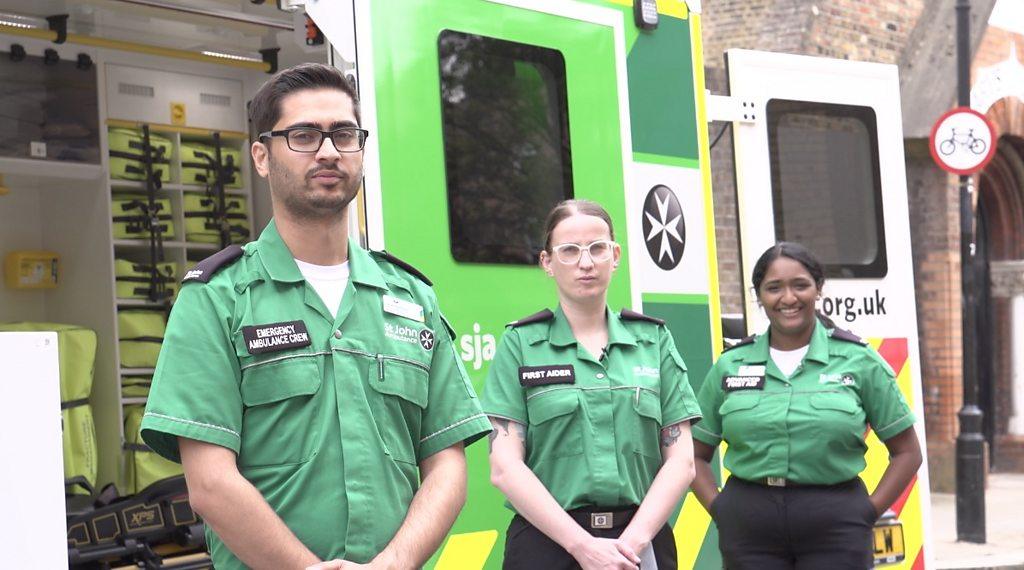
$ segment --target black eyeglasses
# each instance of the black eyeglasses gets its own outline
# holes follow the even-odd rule
[[[344,127],[329,131],[325,131],[310,127],[295,127],[286,129],[263,132],[258,136],[261,140],[268,137],[279,136],[285,137],[289,149],[296,152],[309,153],[319,152],[325,138],[330,137],[335,148],[339,152],[348,153],[361,151],[369,134],[368,130],[351,127]]]

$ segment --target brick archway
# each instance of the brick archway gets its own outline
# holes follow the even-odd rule
[[[996,155],[978,178],[978,207],[985,212],[988,254],[995,267],[999,261],[1024,260],[1024,102],[1016,98],[999,100],[986,114],[995,125],[998,137]],[[994,421],[995,447],[992,451],[995,470],[1024,470],[1024,439],[1007,436],[1011,414],[1022,412],[1013,408],[1013,373],[1012,342],[1013,312],[1010,297],[996,293],[991,297],[991,349],[987,354],[979,353],[979,358],[991,358]]]

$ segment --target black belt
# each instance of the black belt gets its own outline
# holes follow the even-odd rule
[[[580,507],[566,512],[579,524],[585,528],[594,529],[611,529],[625,527],[631,520],[639,507],[633,506],[627,507]]]
[[[781,488],[839,488],[855,484],[860,480],[856,477],[847,481],[831,484],[802,483],[790,480],[780,477],[768,477],[751,480],[743,479],[734,476],[732,477],[741,482],[753,485]]]
[[[66,401],[61,403],[61,409],[64,410],[72,408],[81,406],[88,405],[90,401],[89,398],[85,398],[76,400]]]

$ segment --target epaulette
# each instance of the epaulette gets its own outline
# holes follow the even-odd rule
[[[730,346],[725,346],[722,352],[725,352],[736,348],[754,343],[756,339],[756,335],[751,335],[742,339],[736,343]]]
[[[830,337],[836,339],[862,345],[867,345],[866,341],[849,331],[838,328],[833,328]]]
[[[506,326],[514,328],[533,323],[546,321],[554,317],[554,313],[548,309],[543,309],[543,310],[531,315],[509,323]]]
[[[231,245],[201,261],[192,269],[187,272],[182,280],[182,283],[195,282],[208,283],[216,272],[232,263],[244,255],[244,249],[238,245]]]
[[[620,317],[625,320],[646,321],[660,325],[664,325],[665,321],[662,319],[650,316],[627,309],[622,309],[620,312]]]
[[[421,272],[414,267],[391,254],[385,250],[369,250],[373,254],[382,257],[391,263],[400,267],[409,273],[413,275],[422,281],[427,285],[432,287],[433,285],[432,281]]]

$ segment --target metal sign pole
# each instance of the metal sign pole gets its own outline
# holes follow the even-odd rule
[[[973,264],[974,244],[974,214],[972,202],[972,188],[970,176],[961,175],[959,187],[961,240],[962,316],[962,348],[963,406],[959,412],[960,431],[956,444],[956,516],[958,541],[986,543],[984,489],[984,450],[985,442],[982,432],[982,412],[978,405],[976,324],[976,296]],[[970,57],[969,24],[970,0],[956,0],[957,28],[958,102],[960,106],[970,106]]]

